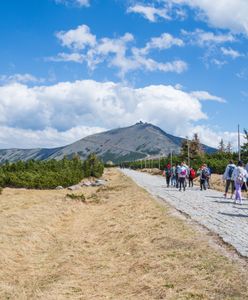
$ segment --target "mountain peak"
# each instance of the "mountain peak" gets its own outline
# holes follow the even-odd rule
[[[54,149],[42,149],[22,150],[18,149],[0,150],[0,162],[34,159],[40,160],[47,159],[62,159],[64,156],[71,157],[76,153],[84,160],[92,151],[105,161],[111,161],[115,163],[139,159],[147,157],[166,156],[171,152],[178,154],[180,150],[183,139],[166,133],[161,129],[153,124],[140,121],[133,125],[128,127],[114,129],[104,132],[88,136],[72,144],[62,147]],[[207,152],[213,152],[215,149],[204,146]]]

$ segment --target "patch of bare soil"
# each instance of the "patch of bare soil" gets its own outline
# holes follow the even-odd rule
[[[158,203],[146,192],[116,170],[111,168],[104,173],[108,183],[106,187],[84,187],[73,193],[79,197],[68,197],[68,190],[48,191],[5,189],[0,197],[0,299],[135,299],[237,299],[248,299],[248,275],[238,261],[232,261],[210,246],[206,237],[184,220],[172,215],[170,208]],[[79,201],[83,194],[86,199]]]

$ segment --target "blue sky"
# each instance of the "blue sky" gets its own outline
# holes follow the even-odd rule
[[[56,147],[70,143],[87,135],[113,128],[131,125],[141,120],[153,123],[169,133],[180,136],[192,136],[194,132],[198,132],[202,141],[212,146],[217,146],[221,138],[233,144],[236,149],[236,133],[237,123],[242,128],[247,128],[248,79],[248,2],[244,0],[219,0],[217,4],[210,0],[159,0],[155,1],[87,0],[2,0],[0,4],[0,31],[1,37],[0,60],[0,148]]]

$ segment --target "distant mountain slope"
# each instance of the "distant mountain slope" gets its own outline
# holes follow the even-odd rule
[[[180,150],[181,144],[184,139],[168,134],[158,127],[148,123],[143,123],[141,122],[129,127],[115,129],[105,132],[92,135],[84,138],[69,145],[62,147],[50,149],[16,149],[0,150],[0,162],[9,161],[26,160],[33,159],[37,160],[52,159],[61,159],[65,156],[72,157],[74,153],[78,153],[83,160],[91,153],[94,152],[106,162],[110,160],[116,163],[119,162],[143,158],[147,156],[168,155],[171,151],[177,154]],[[203,145],[204,150],[209,153],[217,151],[216,149]]]

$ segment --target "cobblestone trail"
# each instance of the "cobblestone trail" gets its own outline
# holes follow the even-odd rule
[[[234,204],[232,199],[224,199],[223,193],[213,190],[200,191],[199,187],[187,188],[185,192],[179,192],[178,189],[171,187],[167,188],[166,185],[165,178],[161,176],[156,176],[127,169],[123,169],[122,172],[133,179],[138,185],[146,189],[150,193],[155,196],[158,196],[178,210],[187,214],[194,220],[203,225],[213,232],[217,234],[226,242],[230,244],[243,256],[248,257],[248,200],[244,200],[242,205]]]

